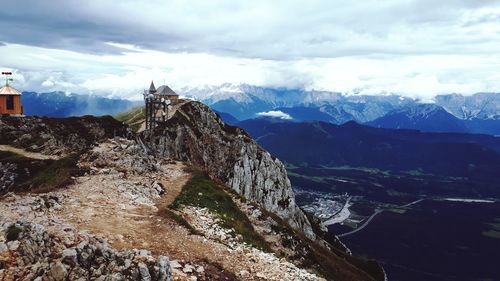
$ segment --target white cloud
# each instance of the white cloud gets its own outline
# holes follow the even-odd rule
[[[285,120],[289,120],[294,119],[288,114],[283,112],[278,110],[279,111],[275,111],[261,112],[257,113],[258,116],[264,117],[268,117],[277,118]]]
[[[3,31],[0,35],[0,68],[14,70],[18,87],[24,90],[47,91],[56,90],[125,97],[140,99],[138,92],[149,85],[152,78],[160,85],[164,80],[175,89],[229,83],[244,83],[262,86],[300,88],[370,94],[392,92],[427,100],[440,93],[458,92],[468,94],[481,91],[499,91],[500,47],[500,1],[474,1],[458,0],[437,2],[433,0],[339,1],[258,0],[249,2],[245,1],[221,0],[216,3],[203,1],[87,1],[85,5],[77,5],[72,1],[43,1],[27,0],[20,4],[11,3],[8,9],[0,10],[0,27]],[[65,13],[53,13],[63,9]]]
[[[50,80],[46,80],[42,82],[41,86],[43,87],[50,88],[54,86],[56,84],[52,81]]]

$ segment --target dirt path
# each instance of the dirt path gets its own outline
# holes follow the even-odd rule
[[[48,159],[56,160],[61,158],[59,156],[51,155],[47,155],[39,153],[34,152],[30,152],[23,149],[13,147],[9,145],[0,145],[0,151],[6,151],[18,154],[29,158],[41,160],[50,160]]]
[[[134,178],[120,179],[118,175],[112,174],[103,174],[86,176],[78,178],[77,183],[64,191],[65,201],[63,208],[57,211],[56,215],[81,230],[85,230],[97,236],[106,239],[115,249],[122,250],[137,248],[149,250],[155,255],[167,255],[172,260],[195,262],[206,261],[212,264],[218,264],[229,271],[237,273],[248,268],[245,252],[230,253],[229,248],[225,245],[198,235],[193,235],[185,228],[173,220],[163,215],[159,211],[173,202],[190,176],[184,172],[184,166],[180,164],[174,164],[165,168],[171,173],[158,180],[165,187],[166,193],[150,203],[138,203],[143,199],[133,199],[129,192],[120,188],[129,182],[149,185],[150,179],[140,177]],[[191,280],[180,272],[173,271],[178,280]]]
[[[231,245],[209,238],[215,227],[204,227],[211,218],[209,214],[199,215],[200,210],[191,208],[191,214],[183,213],[188,221],[202,220],[198,222],[199,230],[206,235],[194,235],[162,211],[175,200],[191,176],[186,170],[186,166],[179,162],[163,162],[154,164],[153,171],[141,170],[151,166],[134,165],[141,160],[136,157],[134,153],[126,154],[119,151],[128,151],[131,143],[113,143],[109,142],[93,149],[98,157],[89,162],[80,162],[80,165],[88,165],[90,173],[75,179],[74,183],[66,188],[43,195],[37,194],[13,195],[0,203],[0,213],[15,220],[23,218],[48,226],[55,223],[72,225],[75,229],[86,231],[106,240],[117,250],[140,249],[150,250],[154,255],[166,255],[177,264],[185,264],[178,268],[173,267],[174,280],[190,280],[200,272],[185,272],[186,264],[193,264],[197,269],[202,265],[211,268],[218,265],[244,280],[318,280],[315,276],[297,268],[292,264],[271,254],[240,244]],[[28,208],[38,197],[56,195],[60,200],[60,206],[50,212],[38,212]]]

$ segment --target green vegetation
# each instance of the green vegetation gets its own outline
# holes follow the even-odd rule
[[[3,162],[16,163],[21,161],[27,158],[12,152],[4,151],[0,151],[0,161]]]
[[[19,235],[23,230],[24,229],[20,227],[13,224],[14,225],[9,226],[6,232],[5,237],[5,238],[7,242],[12,241],[14,241],[18,239]]]
[[[291,171],[292,170],[287,170],[287,174],[294,177],[306,179],[310,180],[314,182],[321,183],[329,183],[330,181],[334,181],[338,179],[334,177],[322,176],[309,176],[296,173]]]
[[[72,176],[81,173],[80,169],[76,166],[78,157],[75,155],[71,155],[54,161],[39,171],[31,178],[22,184],[22,185],[27,187],[35,191],[40,192],[47,192],[53,189],[61,187],[69,183]]]
[[[482,232],[482,235],[488,237],[493,238],[500,239],[500,224],[499,222],[496,222],[492,223],[488,223],[486,224],[492,228],[492,229]],[[498,221],[498,219],[495,219],[495,221]]]
[[[500,231],[500,223],[491,223],[488,225],[492,226],[493,229],[496,230]]]
[[[403,192],[398,191],[393,189],[387,189],[386,191],[387,195],[394,197],[399,197],[408,196],[408,194]]]
[[[81,173],[80,169],[76,166],[78,155],[72,155],[56,160],[39,160],[26,157],[10,152],[0,151],[0,162],[5,163],[10,163],[15,164],[17,168],[14,172],[19,175],[15,185],[11,191],[25,191],[30,190],[38,192],[46,192],[56,188],[58,188],[68,183],[72,176]]]
[[[135,122],[140,121],[145,118],[144,108],[142,107],[137,107],[127,111],[119,114],[113,117],[116,119],[123,122],[128,122],[132,123]]]
[[[129,125],[134,132],[136,132],[139,130],[142,123],[145,119],[145,111],[144,107],[137,107],[127,111],[119,114],[113,117],[116,119]]]
[[[270,251],[269,247],[263,238],[256,232],[247,216],[239,209],[223,186],[220,185],[211,180],[205,173],[195,170],[191,179],[186,184],[179,195],[171,205],[170,207],[174,209],[179,209],[182,205],[206,208],[214,215],[221,220],[221,226],[228,229],[234,229],[236,233],[243,237],[243,241],[265,251]]]
[[[399,214],[404,214],[407,210],[403,208],[391,208],[386,210],[388,210],[388,211]]]
[[[490,230],[482,232],[483,235],[487,237],[493,238],[500,239],[500,231],[493,230]]]

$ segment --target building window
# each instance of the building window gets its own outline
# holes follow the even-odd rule
[[[14,108],[14,96],[7,96],[6,101],[6,108],[9,110],[13,110]]]

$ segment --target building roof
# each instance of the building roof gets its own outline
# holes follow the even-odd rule
[[[1,88],[0,89],[0,95],[21,95],[21,93],[17,90],[14,88],[10,86],[7,85]]]
[[[155,93],[156,95],[169,96],[178,96],[171,88],[166,85],[162,85],[164,86],[160,86]]]
[[[151,85],[150,86],[149,91],[155,92],[156,90],[155,86],[153,82],[154,81],[151,81]]]

